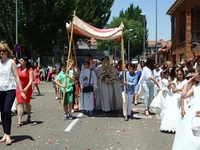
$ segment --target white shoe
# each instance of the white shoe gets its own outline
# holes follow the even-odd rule
[[[68,118],[68,115],[66,113],[63,118],[65,120],[69,119]]]

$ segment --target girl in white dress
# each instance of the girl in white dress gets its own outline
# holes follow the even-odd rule
[[[154,98],[150,106],[153,107],[162,109],[162,103],[164,100],[164,90],[167,89],[168,81],[165,77],[165,72],[163,72],[165,71],[161,72],[160,77],[158,78],[160,86],[160,88],[158,90],[157,94]]]
[[[187,81],[187,80],[184,79],[184,73],[183,69],[179,68],[177,71],[177,79],[176,79],[173,81],[171,86],[172,94],[170,97],[165,97],[168,98],[164,101],[168,101],[165,104],[161,113],[161,123],[160,130],[163,131],[175,132],[178,125],[181,120],[182,116],[181,115],[181,107],[180,109],[181,104],[180,93],[182,90],[182,88]]]
[[[96,90],[98,88],[97,84],[97,80],[96,73],[92,70],[88,67],[90,67],[90,63],[87,61],[85,61],[84,64],[85,69],[82,71],[81,72],[79,80],[82,90],[85,86],[92,85],[93,85],[94,90]],[[81,89],[80,100],[80,108],[84,109],[85,110],[85,114],[87,115],[91,115],[94,113],[92,113],[94,106],[94,97],[93,92],[83,93]]]
[[[200,111],[200,92],[199,94],[200,88],[200,67],[198,67],[192,78],[190,78],[188,82],[187,81],[181,93],[181,98],[184,99],[188,98],[189,97],[194,96],[191,107],[189,109],[187,113],[183,119],[178,126],[177,129],[175,136],[174,142],[172,148],[172,150],[200,150],[200,137],[194,136],[192,130],[191,131],[192,125],[192,120],[195,116],[199,117]],[[188,91],[188,88],[190,84],[194,82],[194,80],[198,81],[198,83],[196,86],[192,88]],[[200,118],[198,118],[199,119],[200,121]],[[196,117],[195,119],[197,119]],[[199,124],[200,126],[200,123]]]

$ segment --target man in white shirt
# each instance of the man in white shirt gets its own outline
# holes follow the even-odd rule
[[[94,71],[95,71],[95,67],[96,68],[92,60],[92,58],[91,54],[87,54],[86,57],[85,61],[91,62],[90,63],[90,69]],[[81,72],[84,71],[85,68],[83,64],[82,64],[81,68]]]

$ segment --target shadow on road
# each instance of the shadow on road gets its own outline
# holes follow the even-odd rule
[[[32,141],[36,141],[30,136],[28,135],[19,135],[17,136],[11,136],[11,139],[15,139],[11,142],[14,143],[15,143],[23,141],[28,139]]]

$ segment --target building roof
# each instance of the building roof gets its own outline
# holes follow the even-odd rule
[[[168,42],[171,46],[171,40],[163,41],[165,40],[161,39],[159,41],[158,39],[157,44],[162,45],[166,45]],[[148,42],[148,46],[155,46],[156,42],[157,41],[152,41],[149,40]]]
[[[158,52],[169,52],[171,49],[171,43],[168,43],[167,41],[167,43],[162,46],[164,47],[159,48]]]
[[[171,15],[172,15],[173,12],[186,0],[175,0],[175,1],[166,13],[166,14]]]

